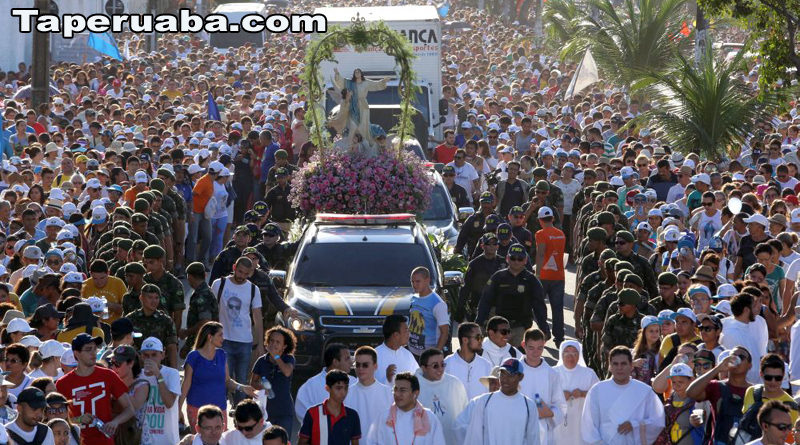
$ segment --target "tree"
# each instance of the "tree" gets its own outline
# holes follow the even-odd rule
[[[649,71],[662,71],[672,63],[676,52],[685,52],[691,46],[691,42],[678,33],[688,16],[685,8],[686,0],[625,0],[618,7],[610,0],[590,0],[584,13],[585,19],[579,23],[573,38],[565,49],[563,55],[571,55],[582,54],[587,48],[591,50],[603,74],[603,78],[614,84],[628,86]],[[595,8],[596,14],[592,14],[591,8]]]
[[[738,20],[749,36],[759,42],[757,51],[761,58],[761,64],[759,80],[762,86],[771,85],[781,78],[787,85],[800,71],[800,56],[797,52],[796,35],[800,26],[800,0],[698,0],[699,4],[711,15],[717,17],[732,17]]]
[[[548,46],[555,48],[563,48],[565,44],[571,40],[577,31],[577,27],[580,22],[579,18],[583,16],[584,12],[575,1],[567,0],[549,0],[545,3],[544,10],[544,22],[548,24],[545,30],[545,41]]]
[[[745,51],[741,51],[730,61],[716,60],[708,47],[698,64],[680,54],[676,54],[678,62],[677,68],[667,72],[651,72],[634,86],[636,91],[644,90],[653,101],[653,108],[636,119],[635,123],[644,122],[663,132],[663,139],[675,149],[686,152],[695,152],[713,160],[718,160],[728,154],[730,148],[740,146],[755,126],[755,121],[765,113],[778,107],[787,91],[765,91],[758,97],[738,75],[743,67],[742,58]]]

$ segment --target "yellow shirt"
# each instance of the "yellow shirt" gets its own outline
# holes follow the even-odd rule
[[[78,335],[86,332],[86,327],[79,327],[66,331],[60,332],[57,336],[57,341],[59,342],[71,344],[72,340]],[[93,327],[91,335],[94,337],[99,337],[104,338],[104,334],[102,329],[98,327]]]
[[[746,413],[749,407],[754,404],[754,385],[747,388],[743,401],[743,414]],[[771,400],[776,400],[782,402],[794,402],[794,399],[786,393],[782,391],[781,396],[777,398],[767,398],[765,390],[762,393],[762,401],[765,403]],[[792,425],[794,425],[800,413],[796,410],[790,409],[790,416],[792,421]],[[787,439],[787,443],[794,443],[792,434],[790,431],[790,435]]]
[[[94,296],[105,298],[110,303],[121,304],[123,295],[127,292],[127,288],[122,280],[113,276],[109,276],[106,285],[102,288],[97,288],[92,277],[88,279],[84,282],[81,291],[82,298],[87,298]],[[114,313],[109,310],[109,317],[102,320],[109,324],[122,316],[120,313]]]
[[[661,346],[659,352],[659,357],[662,361],[667,355],[674,346],[672,340],[672,335],[665,337],[662,341]],[[695,335],[695,336],[686,342],[697,343],[701,340],[699,336]]]

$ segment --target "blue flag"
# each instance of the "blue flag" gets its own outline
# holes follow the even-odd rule
[[[115,40],[113,36],[109,31],[104,33],[90,33],[87,43],[92,48],[101,53],[117,60],[122,61],[123,59]]]
[[[208,97],[208,115],[209,119],[214,120],[221,121],[221,117],[214,99],[211,92],[209,90]]]
[[[440,18],[444,18],[448,14],[450,7],[450,3],[446,1],[441,4],[437,6],[437,11]]]

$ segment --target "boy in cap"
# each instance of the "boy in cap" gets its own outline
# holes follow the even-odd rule
[[[144,411],[144,418],[142,436],[150,439],[153,443],[176,444],[180,438],[178,426],[179,410],[178,398],[181,393],[181,380],[179,372],[175,369],[162,365],[165,356],[163,343],[157,337],[148,337],[142,343],[140,351],[143,362],[143,378],[149,382],[151,388],[157,388],[157,391],[150,391]]]
[[[145,267],[139,262],[130,262],[118,271],[118,275],[121,271],[127,285],[127,291],[122,297],[123,314],[127,314],[135,310],[140,308],[139,295],[141,289],[144,284],[144,275],[147,273]]]

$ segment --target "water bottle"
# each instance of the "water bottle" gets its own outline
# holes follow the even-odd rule
[[[113,437],[109,435],[101,428],[104,426],[104,422],[99,419],[100,418],[94,417],[91,424],[88,426],[97,428],[102,434],[109,438]]]
[[[272,386],[270,382],[266,377],[262,377],[261,381],[262,387],[263,387],[265,392],[268,399],[274,399],[276,395],[274,391],[272,390]]]
[[[541,408],[543,405],[542,399],[538,393],[535,393],[534,398],[535,403],[537,407],[537,408]]]

